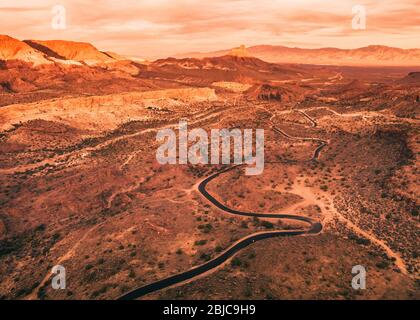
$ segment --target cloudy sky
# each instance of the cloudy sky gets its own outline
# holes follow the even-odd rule
[[[241,44],[248,46],[260,44],[270,44],[303,47],[307,48],[326,47],[354,48],[374,44],[380,44],[405,48],[420,47],[420,0],[212,0],[105,0],[101,1],[87,0],[0,0],[0,34],[6,34],[19,39],[61,39],[90,42],[102,50],[114,51],[123,54],[141,57],[164,57],[178,53],[194,51],[210,51],[235,47]],[[52,9],[58,3],[66,9],[66,30],[56,30],[51,27]],[[356,5],[366,6],[366,30],[352,30],[353,13],[351,8]]]

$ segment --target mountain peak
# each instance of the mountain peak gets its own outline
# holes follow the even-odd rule
[[[111,61],[113,60],[113,58],[101,52],[95,47],[91,43],[80,42],[61,40],[47,40],[43,41],[39,40],[26,40],[25,43],[49,56],[53,56],[57,58],[66,60],[83,61],[87,63],[101,63]]]
[[[242,45],[236,48],[231,49],[229,55],[239,57],[249,57],[250,55],[245,46],[246,45]]]
[[[11,37],[7,35],[0,35],[0,60],[20,60],[33,63],[36,65],[41,64],[46,64],[51,63],[42,53],[33,48],[27,44],[17,39]]]

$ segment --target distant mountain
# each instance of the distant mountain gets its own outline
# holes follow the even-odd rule
[[[248,47],[242,46],[236,48],[204,53],[196,52],[177,55],[174,57],[179,59],[192,58],[200,59],[214,57],[233,56],[239,58],[256,58],[271,63],[309,64],[328,65],[371,66],[420,66],[420,49],[403,49],[377,45],[373,45],[356,49],[346,49],[328,48],[312,49],[292,48],[283,46],[263,45]],[[57,63],[66,64],[106,65],[121,61],[130,61],[145,63],[141,59],[127,58],[112,52],[102,52],[89,43],[60,40],[29,40],[21,41],[6,35],[0,35],[0,60],[19,60],[31,63],[35,65]]]
[[[0,96],[0,106],[13,103],[33,101],[41,97],[55,97],[64,94],[98,94],[118,92],[125,90],[139,90],[149,87],[148,83],[136,77],[143,66],[111,52],[101,52],[91,44],[67,41],[43,41],[31,40],[21,41],[6,35],[0,35]]]
[[[178,59],[174,58],[160,59],[148,64],[147,69],[142,71],[143,75],[150,75],[163,76],[168,79],[186,82],[193,81],[198,81],[205,85],[217,81],[231,81],[252,84],[259,81],[279,81],[283,80],[310,77],[306,72],[297,66],[289,65],[281,65],[270,63],[254,57],[247,56],[242,52],[238,52],[234,55],[227,55],[200,59],[190,58]]]
[[[403,84],[408,84],[420,86],[420,72],[410,72],[409,74],[402,79],[397,82]]]
[[[231,49],[231,50],[228,55],[240,57],[250,57],[251,55],[248,51],[244,45],[239,46],[241,47]]]
[[[24,42],[35,49],[47,55],[58,59],[67,60],[71,60],[75,61],[84,62],[88,64],[93,64],[111,62],[117,59],[108,54],[103,53],[89,43],[78,42],[59,40],[50,40],[46,41],[34,40],[25,40]]]
[[[53,63],[47,59],[43,53],[33,48],[27,44],[23,42],[13,38],[6,35],[0,35],[0,60],[19,60],[32,63],[36,65],[43,64],[48,64]]]
[[[102,52],[92,45],[88,43],[60,40],[49,40],[45,41],[37,40],[27,40],[21,41],[6,35],[0,35],[0,60],[6,61],[15,60],[32,63],[36,66],[44,64],[50,64],[57,63],[67,65],[100,65],[104,66],[123,61],[131,60],[112,52]]]
[[[244,52],[248,55],[261,59],[268,62],[277,63],[317,64],[332,65],[367,66],[420,66],[420,49],[403,49],[377,45],[373,45],[356,49],[347,49],[329,48],[311,49],[293,48],[282,46],[260,45],[246,48],[242,46],[238,48],[204,53],[195,52],[176,55],[177,58],[197,58],[214,57],[232,54],[234,55],[238,50]]]

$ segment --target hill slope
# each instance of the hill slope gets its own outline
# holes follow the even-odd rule
[[[111,61],[116,60],[109,55],[108,55],[101,52],[90,43],[77,42],[60,40],[49,40],[45,41],[35,40],[25,40],[24,42],[35,49],[40,51],[47,55],[60,59],[71,60],[85,62],[88,64],[102,63]]]
[[[45,56],[43,53],[33,48],[24,42],[18,40],[9,36],[5,35],[0,35],[0,60],[20,60],[26,62],[34,63],[35,65],[42,64],[46,64],[51,63]]]

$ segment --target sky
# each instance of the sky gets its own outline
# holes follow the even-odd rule
[[[309,48],[329,47],[354,48],[375,44],[406,48],[420,48],[420,0],[223,0],[104,0],[100,1],[80,0],[0,0],[0,34],[5,34],[21,40],[28,39],[46,40],[51,39],[58,39],[89,42],[101,50],[143,58],[159,58],[181,53],[198,51],[203,52],[232,48],[243,44],[247,46],[265,44]],[[352,29],[353,12],[352,8],[357,5],[362,5],[366,10],[366,29]],[[58,15],[51,10],[57,5],[61,5],[65,10],[66,29],[52,28],[51,21]]]

